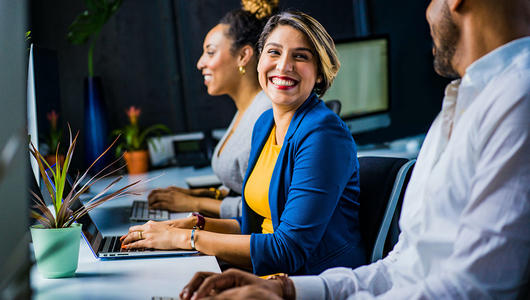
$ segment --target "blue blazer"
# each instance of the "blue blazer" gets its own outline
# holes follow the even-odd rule
[[[250,209],[243,197],[242,217],[239,218],[242,234],[251,234],[250,251],[254,273],[261,275],[281,272],[291,274],[318,274],[331,267],[357,267],[367,260],[362,246],[358,219],[359,203],[359,188],[358,163],[355,143],[346,125],[336,114],[329,110],[315,94],[311,94],[295,113],[291,121],[274,168],[269,188],[269,203],[274,231],[274,234],[261,234],[262,217]],[[254,126],[248,167],[243,184],[243,190],[274,124],[272,109],[262,114]]]

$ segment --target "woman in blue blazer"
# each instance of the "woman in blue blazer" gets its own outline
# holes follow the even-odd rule
[[[261,52],[258,68],[260,85],[272,101],[272,109],[263,113],[254,126],[249,164],[243,185],[243,216],[237,220],[220,220],[195,216],[185,219],[162,222],[149,222],[144,225],[132,227],[123,241],[127,248],[143,247],[165,249],[171,248],[196,249],[206,254],[214,255],[233,264],[252,269],[254,273],[262,275],[281,272],[292,274],[317,274],[326,269],[337,266],[356,267],[365,262],[365,253],[361,241],[358,218],[359,204],[359,188],[358,165],[355,144],[347,127],[338,116],[327,108],[317,95],[323,95],[330,86],[340,66],[332,39],[318,22],[310,16],[297,12],[285,12],[270,18],[260,38],[259,47]]]
[[[254,272],[260,274],[267,274],[279,272],[289,273],[318,274],[331,266],[344,266],[355,267],[365,262],[365,256],[361,245],[358,221],[359,197],[359,187],[358,166],[355,145],[346,125],[313,93],[296,111],[291,121],[274,168],[269,188],[269,202],[274,230],[274,234],[259,234],[263,217],[254,212],[244,201],[241,223],[242,234],[252,234],[250,250]],[[274,123],[273,110],[264,112],[254,127],[251,152],[246,178],[247,181]]]

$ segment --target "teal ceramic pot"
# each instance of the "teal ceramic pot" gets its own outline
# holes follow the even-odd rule
[[[80,246],[81,224],[74,224],[68,228],[46,229],[39,225],[30,227],[38,271],[44,277],[49,278],[70,277],[74,275],[78,265],[79,250]]]

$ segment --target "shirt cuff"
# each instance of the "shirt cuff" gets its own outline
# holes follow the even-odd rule
[[[326,289],[324,281],[320,277],[316,276],[290,276],[289,278],[293,281],[297,300],[305,300],[322,299],[326,299]]]

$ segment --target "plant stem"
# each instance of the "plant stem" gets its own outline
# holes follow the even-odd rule
[[[95,44],[95,36],[91,41],[88,53],[88,74],[90,78],[94,76],[93,67],[93,52]]]
[[[97,39],[101,30],[101,28],[98,29],[98,30],[94,32],[92,40],[91,40],[89,49],[88,54],[88,73],[89,77],[94,77],[93,64],[93,55],[95,44],[95,42]]]

